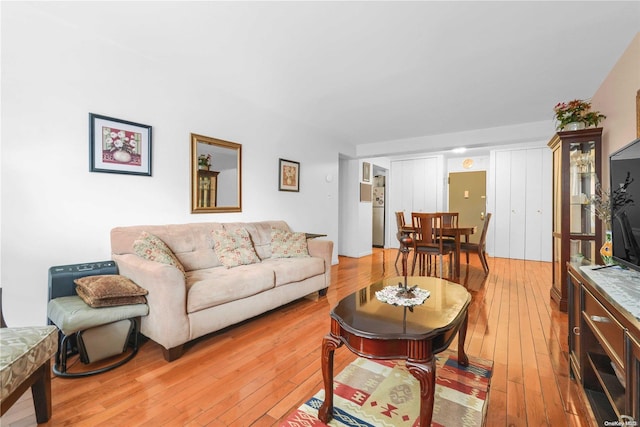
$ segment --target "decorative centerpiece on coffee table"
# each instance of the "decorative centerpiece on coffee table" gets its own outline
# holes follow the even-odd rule
[[[419,288],[416,285],[409,287],[407,283],[407,258],[409,250],[409,246],[413,243],[413,239],[407,235],[400,239],[402,258],[402,264],[404,283],[400,283],[396,286],[388,286],[381,290],[376,292],[376,298],[381,301],[392,305],[408,307],[411,312],[413,306],[422,304],[430,296],[430,292]]]

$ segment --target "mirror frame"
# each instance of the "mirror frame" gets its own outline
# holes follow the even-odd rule
[[[241,167],[242,161],[242,145],[237,143],[209,137],[197,134],[191,133],[191,213],[212,213],[235,212],[241,212],[242,200],[242,171]],[[202,143],[228,149],[235,150],[237,155],[237,205],[231,206],[198,207],[198,199],[198,143]]]

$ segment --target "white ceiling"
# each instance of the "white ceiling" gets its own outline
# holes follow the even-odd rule
[[[307,123],[354,145],[553,119],[552,107],[559,101],[591,97],[640,28],[640,1],[504,2],[365,1],[353,2],[197,2],[94,2],[40,3],[37,7],[59,19],[62,24],[74,26],[101,39],[135,51],[196,85],[217,87],[288,118]]]

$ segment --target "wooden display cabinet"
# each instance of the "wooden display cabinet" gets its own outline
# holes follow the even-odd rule
[[[198,190],[197,195],[197,206],[202,208],[211,207],[217,207],[217,179],[219,172],[199,169],[197,173]]]
[[[613,285],[594,281],[580,271],[580,266],[576,263],[572,263],[568,266],[569,306],[569,339],[570,375],[576,382],[580,391],[580,396],[588,412],[588,418],[592,426],[640,426],[640,319],[618,304],[615,298],[604,291]],[[615,280],[612,288],[634,288],[638,282],[638,273],[629,272],[628,280]]]
[[[567,262],[582,258],[591,263],[601,263],[599,249],[602,243],[601,223],[587,202],[594,192],[601,175],[601,146],[602,128],[591,128],[577,131],[557,132],[548,144],[553,153],[552,180],[553,209],[552,234],[552,284],[550,294],[552,299],[557,302],[561,311],[566,312],[568,299]]]

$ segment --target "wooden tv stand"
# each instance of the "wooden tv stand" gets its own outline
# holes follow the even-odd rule
[[[589,412],[590,421],[593,426],[615,425],[640,427],[640,273],[615,267],[593,270],[593,266],[584,266],[574,263],[568,263],[569,362],[571,378],[575,379],[582,392],[581,397]]]

